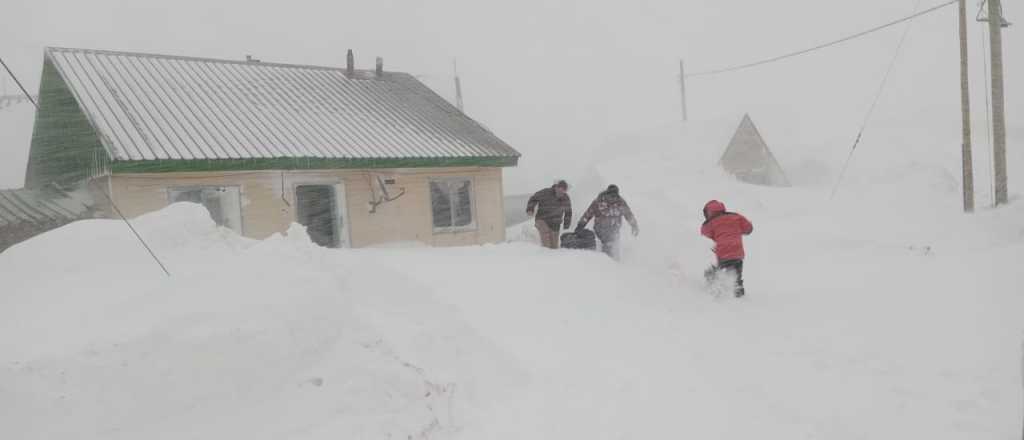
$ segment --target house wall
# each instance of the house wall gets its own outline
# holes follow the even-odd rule
[[[195,172],[136,174],[114,174],[110,183],[113,198],[126,216],[131,217],[158,210],[168,205],[168,188],[204,186],[239,186],[241,194],[243,235],[260,240],[276,233],[284,232],[295,219],[294,187],[303,184],[344,184],[345,192],[343,199],[348,227],[349,241],[354,248],[394,242],[419,242],[434,246],[456,246],[500,242],[505,239],[505,231],[502,180],[502,169],[490,167],[432,168],[358,170]],[[429,182],[432,178],[465,177],[473,180],[475,230],[456,232],[435,232],[433,226]],[[372,199],[371,188],[379,197],[380,191],[376,176],[396,181],[387,188],[392,197],[405,188],[405,194],[396,200],[379,205],[374,213],[369,212],[369,203]]]

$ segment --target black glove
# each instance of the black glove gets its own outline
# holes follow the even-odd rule
[[[568,230],[571,224],[570,222],[565,222],[563,225],[563,229],[566,230]]]
[[[585,223],[581,221],[581,222],[578,223],[576,227],[575,232],[578,233],[582,231],[586,228],[586,223]]]

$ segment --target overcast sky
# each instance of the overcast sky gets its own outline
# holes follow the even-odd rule
[[[346,49],[354,49],[359,67],[371,67],[375,56],[384,56],[386,69],[413,72],[445,96],[451,98],[451,61],[457,57],[463,82],[467,112],[525,154],[520,167],[507,173],[511,193],[548,185],[553,178],[577,176],[590,151],[615,134],[633,132],[679,120],[680,108],[676,76],[680,57],[693,71],[740,63],[810,46],[909,14],[919,2],[923,9],[941,0],[863,0],[852,2],[809,0],[654,1],[450,0],[303,1],[179,0],[171,3],[136,0],[7,0],[1,5],[0,53],[33,92],[37,87],[45,45],[240,59],[249,53],[265,61],[342,66]],[[729,113],[749,112],[784,162],[812,158],[829,162],[847,152],[903,30],[898,27],[829,50],[743,72],[690,80],[688,84],[691,115],[696,119]],[[944,155],[959,153],[958,60],[954,7],[917,19],[875,116],[877,133],[933,143]],[[32,116],[27,106],[0,111],[0,188],[20,185]],[[1021,68],[1021,29],[1013,27],[1005,31],[1008,121],[1018,130],[1024,95],[1014,78]],[[983,129],[984,105],[980,26],[972,20],[977,5],[971,5],[972,84],[979,131]],[[1011,3],[1005,11],[1010,20],[1024,22],[1024,12]],[[867,135],[863,148],[881,148],[885,140]],[[6,93],[15,93],[14,85],[4,79]]]

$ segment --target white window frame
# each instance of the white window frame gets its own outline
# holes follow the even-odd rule
[[[439,177],[429,178],[427,190],[428,196],[428,207],[430,214],[430,224],[434,234],[441,234],[478,231],[479,227],[477,215],[476,190],[476,182],[473,177],[465,176],[452,176],[450,177]],[[470,213],[471,219],[470,224],[463,226],[435,227],[433,203],[433,193],[430,185],[436,182],[468,182],[470,186]],[[452,213],[452,221],[454,224],[454,213]],[[455,206],[453,198],[451,207]]]
[[[227,225],[218,225],[218,227],[223,227],[234,230],[240,235],[244,235],[245,227],[245,218],[243,214],[243,203],[244,195],[241,185],[187,185],[183,186],[171,186],[166,188],[166,193],[168,204],[174,203],[173,196],[173,192],[184,192],[197,190],[227,188],[234,188],[238,198],[237,204],[238,208],[238,229],[236,230]],[[204,209],[207,209],[204,205]]]

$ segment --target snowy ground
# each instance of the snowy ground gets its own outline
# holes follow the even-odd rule
[[[118,221],[80,221],[0,253],[0,437],[24,439],[244,438],[249,439],[389,438],[626,439],[641,438],[1018,439],[1022,410],[1021,345],[1024,334],[1024,279],[1019,260],[1024,253],[1024,203],[961,216],[955,175],[942,165],[895,161],[870,173],[852,169],[850,181],[831,202],[826,187],[775,189],[741,185],[673,149],[652,149],[596,160],[589,180],[573,190],[578,207],[602,184],[617,182],[640,217],[642,235],[626,243],[624,263],[616,264],[596,253],[543,250],[532,244],[529,226],[513,226],[508,244],[448,249],[410,248],[331,250],[314,247],[300,229],[258,243],[215,228],[199,206],[183,204],[137,219],[136,225],[174,274],[166,278]],[[756,233],[748,239],[747,299],[712,298],[701,287],[700,274],[710,260],[709,243],[697,236],[700,206],[713,197],[753,219]]]

